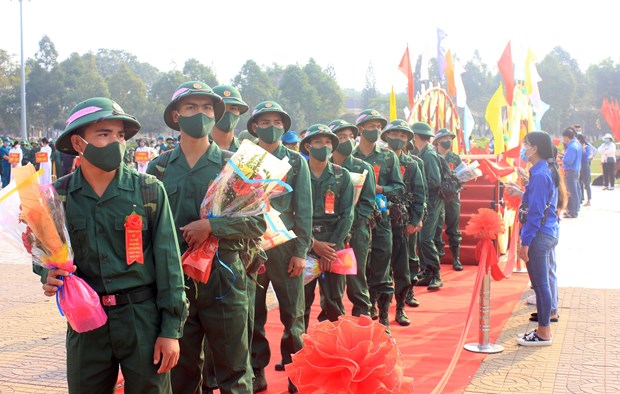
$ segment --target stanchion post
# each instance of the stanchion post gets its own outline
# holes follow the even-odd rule
[[[500,345],[490,343],[489,337],[490,325],[490,308],[491,280],[490,274],[487,269],[480,287],[479,316],[479,343],[473,343],[465,344],[464,347],[468,351],[480,353],[498,353],[503,351],[504,347]],[[480,262],[480,264],[485,264],[485,262]]]

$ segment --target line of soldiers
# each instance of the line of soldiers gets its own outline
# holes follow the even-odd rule
[[[233,132],[242,114],[250,110],[236,88],[225,84],[212,88],[197,80],[179,85],[163,113],[165,123],[181,134],[179,145],[151,160],[144,175],[123,164],[125,142],[137,134],[141,124],[109,98],[92,98],[75,106],[56,145],[59,151],[82,158],[80,168],[54,183],[66,208],[67,226],[75,253],[76,272],[100,295],[109,320],[104,327],[85,333],[67,330],[67,363],[69,392],[112,391],[119,365],[125,377],[127,392],[190,393],[218,389],[223,393],[261,392],[268,389],[264,371],[272,358],[265,330],[267,318],[266,292],[271,282],[279,304],[280,320],[284,328],[280,343],[281,358],[275,369],[284,370],[303,346],[302,335],[307,329],[317,281],[320,289],[320,320],[334,321],[346,313],[343,302],[345,292],[353,305],[351,315],[370,315],[390,330],[388,312],[393,296],[396,300],[396,321],[402,325],[410,325],[404,306],[418,307],[412,285],[424,283],[430,291],[442,288],[438,251],[434,241],[444,207],[437,194],[441,179],[437,153],[429,143],[434,134],[426,122],[415,123],[412,128],[403,119],[389,122],[373,109],[362,110],[354,125],[343,120],[309,126],[296,152],[283,146],[281,136],[291,128],[291,118],[276,101],[263,101],[253,109],[246,130],[258,145],[279,159],[288,158],[291,168],[284,179],[294,191],[271,199],[271,205],[296,238],[268,250],[264,273],[247,276],[241,259],[246,239],[257,239],[267,230],[263,215],[240,218],[200,218],[200,205],[208,187],[241,144]],[[219,240],[217,257],[207,284],[183,277],[180,255],[204,242],[211,233]],[[143,264],[128,262],[123,221],[132,211],[143,217]],[[340,275],[329,272],[339,250],[352,247],[358,264],[357,275]],[[34,269],[42,278],[45,295],[53,296],[69,271]],[[304,286],[303,274],[308,253],[315,255],[324,274]],[[356,205],[351,173],[361,174],[367,172]],[[288,392],[298,392],[289,379]],[[389,147],[380,147],[379,138]]]

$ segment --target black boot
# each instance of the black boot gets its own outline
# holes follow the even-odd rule
[[[404,326],[409,326],[411,323],[410,319],[407,316],[404,310],[404,307],[398,307],[397,306],[395,319],[399,325]]]
[[[410,287],[408,291],[406,297],[405,302],[408,306],[413,307],[419,307],[419,305],[420,305],[418,301],[415,297],[413,291],[413,287]]]
[[[455,271],[462,271],[463,267],[459,259],[459,256],[460,246],[451,246],[450,248],[453,258],[452,264]]]
[[[383,324],[386,328],[386,332],[389,336],[391,334],[389,326],[389,309],[391,302],[392,298],[392,294],[382,293],[378,299],[379,319],[379,323]]]
[[[371,306],[369,312],[372,319],[372,320],[376,320],[380,317],[379,316],[376,305],[377,299],[377,295],[373,292],[371,290],[370,294],[370,298]]]
[[[267,390],[267,382],[264,375],[264,371],[262,370],[256,370],[255,368],[254,372],[254,376],[252,380],[253,388],[253,393],[257,393],[262,392]]]

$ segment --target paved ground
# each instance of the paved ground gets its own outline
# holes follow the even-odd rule
[[[620,317],[617,313],[620,307],[620,260],[618,250],[620,239],[617,227],[620,223],[620,196],[618,191],[607,192],[594,187],[593,206],[582,209],[579,219],[563,220],[558,254],[558,271],[560,290],[560,322],[553,324],[554,344],[546,348],[524,348],[517,346],[514,337],[535,326],[528,320],[529,314],[536,308],[523,302],[517,304],[511,318],[496,342],[506,347],[502,353],[487,356],[465,393],[605,393],[620,392]],[[0,393],[66,393],[64,335],[66,320],[58,314],[54,300],[43,296],[40,284],[31,271],[28,257],[0,240],[0,266],[4,279],[0,289]],[[515,294],[523,300],[533,292],[529,290],[521,295]]]

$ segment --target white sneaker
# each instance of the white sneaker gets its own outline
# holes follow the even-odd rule
[[[534,294],[530,296],[526,299],[527,304],[534,305],[536,305],[536,295]]]

